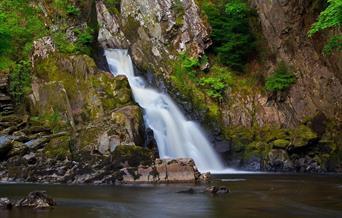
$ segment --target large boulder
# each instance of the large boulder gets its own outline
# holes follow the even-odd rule
[[[3,159],[11,149],[12,147],[12,140],[13,140],[11,136],[5,135],[1,136],[0,137],[0,159]]]
[[[179,159],[156,159],[152,166],[145,166],[141,165],[135,168],[130,167],[121,169],[123,183],[195,183],[200,181],[201,175],[198,170],[193,160],[188,158],[181,158]]]

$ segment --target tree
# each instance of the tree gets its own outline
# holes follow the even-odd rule
[[[208,2],[203,6],[204,10],[208,16],[209,22],[212,28],[213,49],[217,54],[221,63],[228,66],[237,71],[242,71],[250,56],[255,50],[255,40],[250,30],[249,21],[249,17],[251,14],[251,10],[245,2],[241,0],[229,0],[231,1],[226,1],[215,4]]]
[[[311,37],[318,32],[328,29],[341,27],[342,21],[342,0],[328,0],[328,6],[325,10],[320,13],[320,15],[317,20],[312,26],[309,32],[308,33],[309,37]],[[342,35],[335,35],[330,38],[323,51],[325,54],[329,54],[333,52],[334,50],[338,51],[342,51]]]

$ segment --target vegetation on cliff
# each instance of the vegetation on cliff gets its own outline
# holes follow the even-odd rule
[[[318,32],[320,32],[329,29],[337,29],[341,26],[342,22],[342,0],[328,0],[328,7],[324,10],[321,13],[317,20],[312,26],[308,34],[311,37]],[[338,33],[331,37],[325,46],[323,52],[326,54],[330,54],[334,51],[342,51],[342,36],[340,31],[339,33]]]
[[[212,32],[211,36],[213,41],[212,51],[218,56],[220,63],[228,66],[237,71],[243,71],[245,65],[249,59],[255,52],[255,39],[250,29],[249,22],[249,17],[252,16],[252,11],[245,1],[239,0],[232,0],[228,1],[203,1],[201,6],[203,10],[208,17],[209,23],[212,28]]]

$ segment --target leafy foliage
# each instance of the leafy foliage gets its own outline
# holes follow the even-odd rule
[[[226,87],[222,79],[217,77],[204,77],[199,80],[199,84],[206,89],[207,95],[215,99],[222,100],[223,98],[223,93]]]
[[[202,7],[207,15],[211,26],[212,26],[212,37],[214,44],[213,50],[218,56],[221,63],[228,66],[237,71],[243,71],[244,66],[247,62],[249,57],[255,52],[255,40],[250,30],[249,23],[249,16],[251,16],[251,10],[247,4],[241,0],[231,0],[229,1],[224,1],[216,4],[208,1],[205,2]]]
[[[333,36],[328,42],[325,46],[323,50],[323,53],[326,54],[330,54],[334,51],[342,51],[342,35],[335,35],[337,36]]]
[[[46,33],[46,29],[43,23],[39,18],[40,13],[38,9],[31,6],[29,0],[2,0],[0,3],[0,69],[7,68],[9,67],[10,60],[14,60],[27,59],[30,51],[32,47],[32,41],[36,38],[42,36]]]
[[[278,91],[282,91],[288,89],[296,80],[295,76],[290,72],[287,66],[284,62],[280,62],[282,63],[279,63],[276,69],[272,75],[266,79],[266,81],[265,86],[267,91],[275,92]]]
[[[17,103],[21,103],[23,100],[24,95],[28,93],[31,89],[31,63],[28,61],[20,61],[12,70],[10,76],[10,93]]]
[[[53,38],[56,45],[60,52],[65,53],[81,53],[90,54],[91,46],[92,43],[94,39],[93,33],[94,31],[90,28],[88,27],[83,30],[77,29],[73,30],[77,38],[77,42],[70,42],[67,38],[66,33],[62,32],[57,32],[53,34]]]
[[[75,16],[77,17],[80,16],[80,9],[74,5],[67,5],[66,12],[68,15]]]
[[[311,37],[316,33],[327,29],[340,27],[342,23],[342,0],[328,0],[329,6],[323,11],[321,13],[316,23],[313,24],[308,34]],[[329,41],[325,47],[323,51],[325,54],[329,54],[333,52],[334,50],[341,51],[342,49],[342,36],[340,35],[336,35],[338,36],[333,36]]]

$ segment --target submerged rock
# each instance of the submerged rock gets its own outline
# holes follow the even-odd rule
[[[35,192],[30,192],[27,196],[17,202],[16,201],[15,207],[21,207],[40,208],[48,208],[52,207],[56,205],[56,203],[53,199],[49,197],[45,191],[33,191]]]

